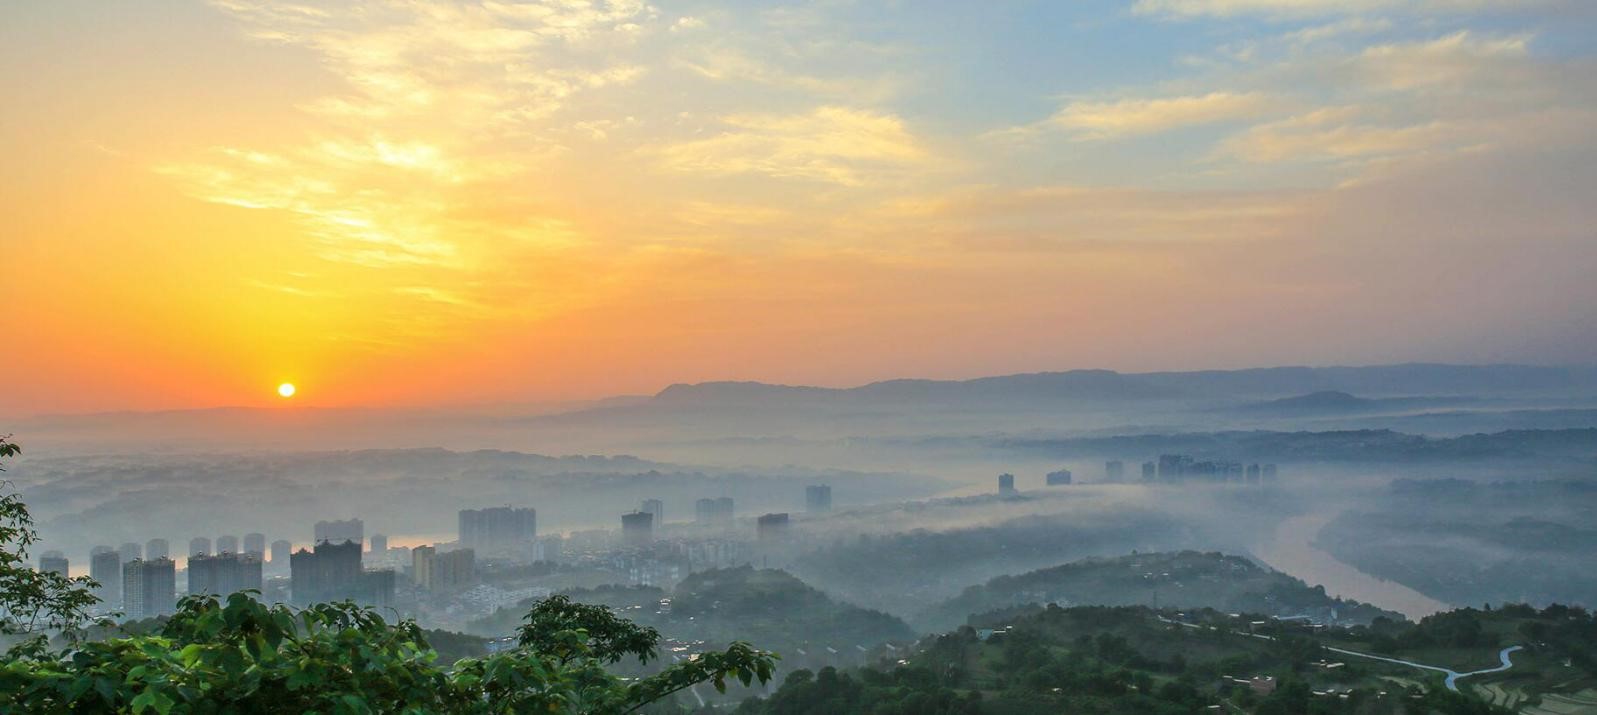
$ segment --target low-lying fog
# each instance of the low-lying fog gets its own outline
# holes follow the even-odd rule
[[[693,519],[695,499],[727,496],[736,500],[739,530],[753,533],[753,515],[792,512],[802,536],[777,564],[842,597],[897,612],[884,583],[833,570],[812,552],[858,547],[860,537],[942,532],[993,541],[996,549],[923,561],[907,558],[891,577],[917,583],[900,597],[930,602],[985,579],[1094,555],[1186,548],[1244,553],[1337,593],[1416,617],[1445,605],[1493,599],[1592,601],[1593,513],[1597,503],[1597,372],[1588,369],[1395,367],[1320,371],[1022,376],[961,383],[902,382],[841,391],[740,385],[676,386],[656,396],[576,405],[430,410],[235,409],[29,418],[8,428],[25,450],[7,472],[40,522],[44,549],[64,550],[80,572],[93,545],[167,538],[179,554],[190,537],[253,532],[306,545],[317,520],[357,517],[399,546],[454,539],[459,509],[504,505],[536,507],[540,534],[618,528],[619,516],[651,498],[665,502],[666,537]],[[1202,461],[1278,465],[1276,483],[1144,483],[1142,463],[1178,453]],[[804,518],[806,485],[831,485],[836,511]],[[992,498],[1002,472],[1014,473],[1020,498]],[[1045,473],[1071,470],[1070,487],[1044,487]],[[1528,581],[1511,564],[1544,564],[1543,576]],[[1123,483],[1106,484],[1109,459],[1124,463]],[[1519,490],[1480,494],[1494,483],[1532,484]]]

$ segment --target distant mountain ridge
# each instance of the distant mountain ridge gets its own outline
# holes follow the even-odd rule
[[[1336,414],[1346,414],[1409,410],[1461,405],[1480,401],[1476,398],[1458,396],[1365,398],[1337,390],[1328,390],[1245,405],[1238,410],[1249,413],[1287,415]]]
[[[1290,432],[1262,430],[1129,435],[1077,438],[1033,438],[999,437],[987,441],[992,448],[1031,452],[1057,458],[1145,455],[1169,453],[1198,455],[1207,458],[1231,459],[1236,455],[1249,455],[1253,458],[1289,462],[1317,461],[1370,462],[1425,460],[1506,459],[1530,457],[1586,459],[1597,446],[1597,428],[1581,428],[1538,430],[1512,430],[1436,438],[1381,429],[1310,432]]]
[[[1311,393],[1304,395],[1273,400],[1249,407],[1276,410],[1311,411],[1344,411],[1368,409],[1374,406],[1378,401],[1359,397],[1341,391],[1331,390]]]
[[[756,382],[717,382],[671,385],[656,395],[654,401],[680,404],[709,402],[744,403],[775,399],[823,400],[832,399],[892,402],[992,400],[1083,399],[1113,400],[1181,397],[1180,391],[1142,381],[1130,376],[1107,370],[1075,370],[1066,372],[1020,374],[955,381],[920,379],[896,379],[871,383],[853,388],[833,388],[779,385]]]
[[[755,405],[767,403],[926,402],[940,403],[1098,401],[1195,398],[1303,396],[1309,403],[1339,401],[1345,407],[1363,405],[1353,393],[1387,396],[1512,394],[1597,393],[1597,366],[1460,365],[1411,363],[1360,367],[1280,367],[1217,371],[1124,373],[1107,370],[1080,370],[1020,374],[959,380],[895,379],[846,388],[782,385],[754,382],[713,382],[671,385],[655,395],[652,403],[677,406],[714,405]]]

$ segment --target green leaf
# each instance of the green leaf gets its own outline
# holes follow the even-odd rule
[[[133,699],[131,706],[134,715],[138,715],[143,712],[146,708],[154,706],[156,698],[156,691],[153,689],[146,689]]]

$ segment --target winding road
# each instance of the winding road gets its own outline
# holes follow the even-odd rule
[[[1325,649],[1332,652],[1398,664],[1442,673],[1446,675],[1444,683],[1449,690],[1459,691],[1455,681],[1462,678],[1505,671],[1513,667],[1509,655],[1523,648],[1523,646],[1515,645],[1501,650],[1499,656],[1501,664],[1497,667],[1466,672],[1459,672],[1446,668],[1366,653],[1326,646]]]
[[[1466,672],[1460,672],[1442,667],[1328,646],[1322,646],[1325,650],[1340,654],[1370,659],[1442,673],[1446,676],[1444,683],[1449,690],[1458,691],[1456,681],[1465,677],[1506,671],[1513,667],[1510,657],[1511,653],[1522,650],[1524,646],[1516,645],[1502,649],[1499,653],[1500,665],[1496,667]],[[1158,620],[1165,623],[1198,629],[1204,628],[1202,625],[1155,616]],[[1270,636],[1234,630],[1230,633],[1266,640],[1276,640]]]

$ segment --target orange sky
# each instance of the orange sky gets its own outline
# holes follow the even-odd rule
[[[326,5],[225,0],[138,7],[85,2],[11,3],[0,9],[0,215],[3,414],[273,404],[279,381],[299,384],[297,403],[337,406],[532,401],[654,391],[673,382],[729,378],[839,385],[900,376],[956,377],[1085,366],[1128,370],[1412,360],[1586,362],[1597,343],[1593,181],[1596,90],[1590,12],[1552,0],[1492,14],[1467,3],[1154,0],[931,11],[845,2],[802,7],[736,4],[361,2]]]

